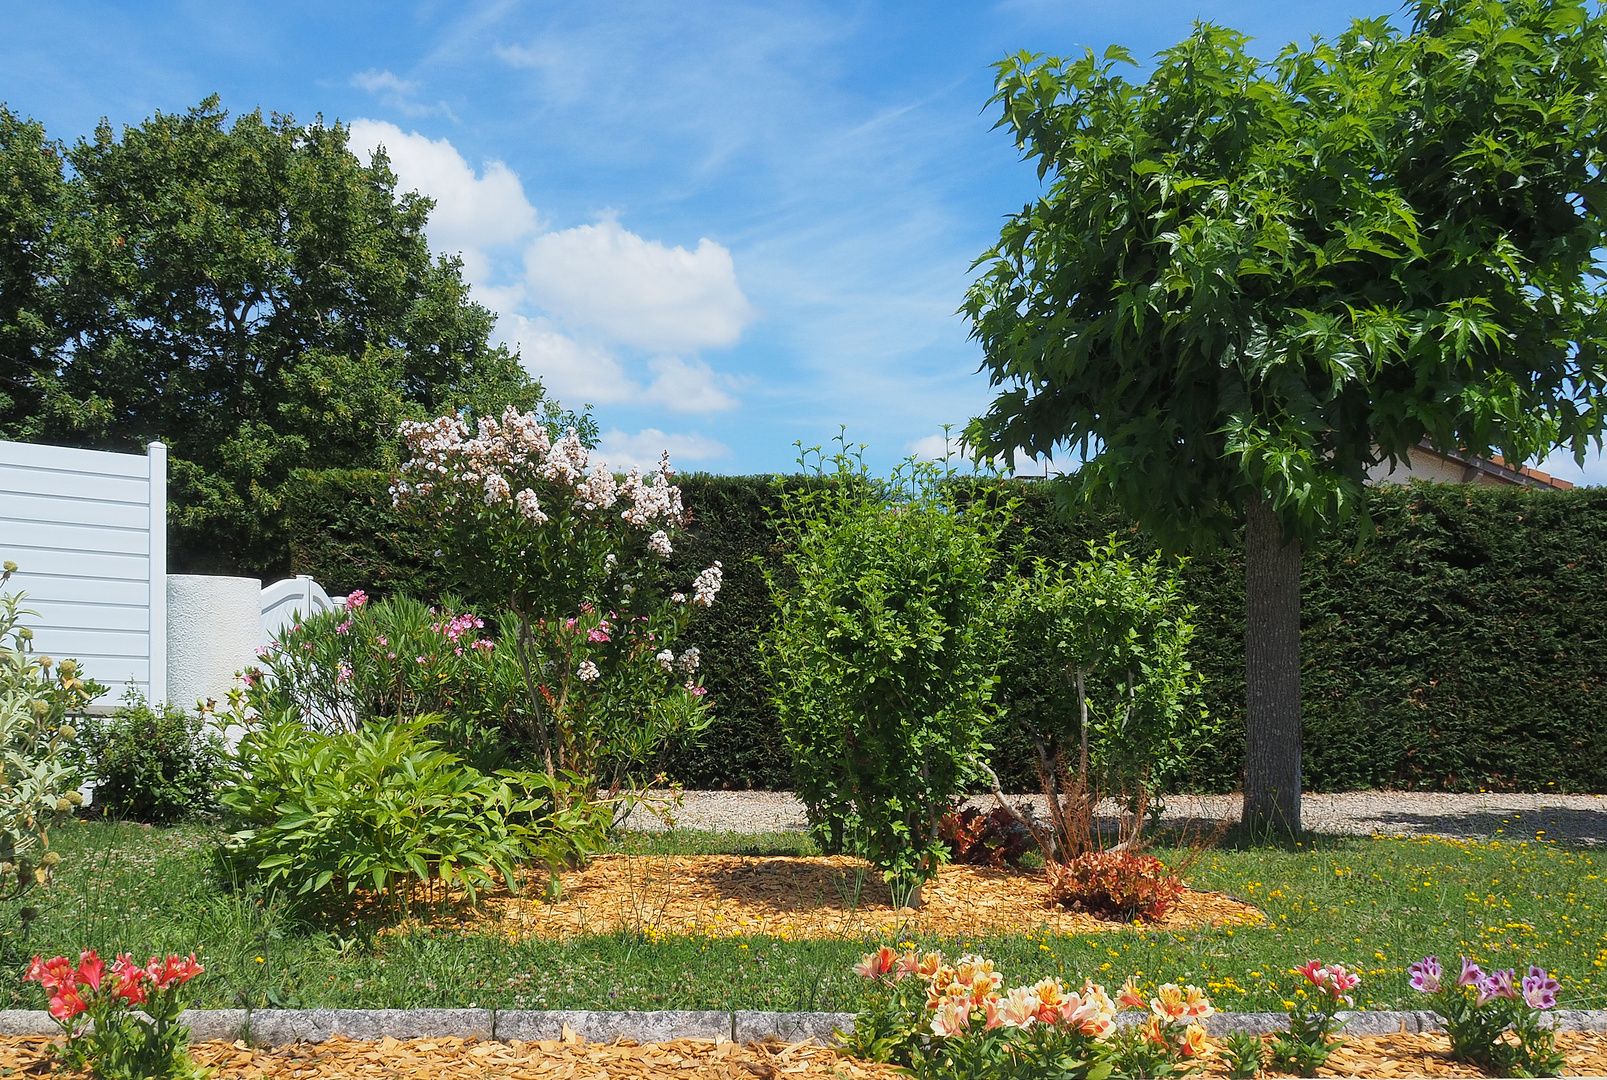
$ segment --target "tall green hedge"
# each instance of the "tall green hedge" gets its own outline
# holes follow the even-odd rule
[[[1607,488],[1560,492],[1450,485],[1376,488],[1368,497],[1376,532],[1360,545],[1352,532],[1306,551],[1303,580],[1303,680],[1307,786],[1312,790],[1380,788],[1607,791]],[[790,787],[790,770],[757,665],[756,642],[771,612],[756,559],[779,566],[780,555],[767,512],[777,504],[770,478],[693,475],[679,479],[693,521],[675,557],[676,570],[687,575],[719,558],[727,571],[720,601],[693,624],[719,720],[697,746],[676,747],[663,763],[671,775],[692,787]],[[395,522],[382,473],[308,473],[290,520],[296,572],[310,573],[333,591],[406,592],[431,600],[437,587],[429,539]],[[1193,662],[1205,676],[1207,705],[1225,724],[1218,744],[1197,758],[1192,784],[1199,790],[1232,790],[1241,779],[1243,730],[1243,570],[1240,550],[1228,545],[1190,559],[1184,570],[1187,596],[1198,610]],[[1076,559],[1084,541],[1116,533],[1144,547],[1146,538],[1123,516],[1097,507],[1057,514],[1051,485],[1023,480],[1019,527],[1005,542],[1051,558]],[[1009,787],[1032,788],[1036,778],[1023,742],[1004,725],[994,731],[994,763]]]

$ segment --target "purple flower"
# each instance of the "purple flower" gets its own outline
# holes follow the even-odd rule
[[[1476,988],[1484,978],[1484,974],[1476,963],[1465,956],[1461,957],[1462,969],[1456,983],[1457,987],[1466,987],[1471,986]]]
[[[1436,956],[1429,956],[1418,962],[1409,965],[1410,984],[1413,989],[1425,993],[1435,993],[1441,989],[1442,966]]]
[[[1495,997],[1517,999],[1519,995],[1514,986],[1515,971],[1509,969],[1495,972],[1481,979],[1476,988],[1475,1007],[1481,1007]]]
[[[1535,1010],[1545,1010],[1553,1008],[1556,1004],[1560,984],[1543,969],[1536,966],[1530,966],[1528,975],[1521,982],[1523,999]]]

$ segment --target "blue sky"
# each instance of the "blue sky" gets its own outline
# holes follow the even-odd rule
[[[0,1],[0,98],[65,140],[87,135],[102,115],[118,126],[191,106],[215,91],[230,111],[276,111],[349,123],[361,148],[385,144],[404,183],[439,200],[430,240],[439,250],[462,252],[476,297],[499,314],[498,332],[565,405],[594,404],[610,463],[646,462],[667,446],[679,468],[760,473],[791,468],[795,442],[822,444],[844,426],[877,468],[940,443],[943,424],[961,425],[990,399],[960,306],[971,260],[994,240],[1002,217],[1034,195],[1037,180],[984,110],[996,59],[1018,50],[1063,54],[1119,42],[1143,58],[1185,36],[1196,18],[1245,30],[1266,56],[1286,42],[1339,31],[1352,17],[1392,12],[1390,0],[1335,0],[1322,4],[1212,0],[1007,0],[997,3],[808,2],[458,3],[25,3]],[[1567,458],[1543,466],[1573,481],[1607,482],[1607,468],[1596,454],[1582,472]]]

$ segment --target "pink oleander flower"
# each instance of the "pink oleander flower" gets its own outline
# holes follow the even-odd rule
[[[389,644],[388,639],[385,635],[378,635],[376,639],[377,645],[382,648],[388,647]]]
[[[355,589],[347,596],[344,607],[348,611],[352,611],[363,607],[368,601],[368,596],[362,589]]]
[[[350,682],[353,677],[353,669],[345,663],[342,663],[337,666],[337,684],[342,684]]]
[[[344,635],[349,633],[353,625],[351,617],[335,627],[336,633]]]
[[[707,688],[689,681],[684,687],[685,691],[695,697],[701,697],[707,695]]]
[[[600,627],[588,630],[587,637],[588,642],[595,643],[603,643],[610,642],[611,639],[608,633]]]
[[[1424,993],[1434,993],[1440,991],[1443,969],[1436,956],[1429,956],[1409,966],[1410,984],[1414,990]]]
[[[1543,969],[1536,966],[1530,966],[1528,974],[1522,980],[1521,984],[1523,1000],[1532,1008],[1538,1010],[1548,1010],[1555,1007],[1560,984]]]

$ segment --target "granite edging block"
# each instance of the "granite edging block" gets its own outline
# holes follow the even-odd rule
[[[745,1011],[650,1011],[646,1012],[493,1010],[473,1009],[279,1010],[186,1010],[179,1019],[190,1027],[192,1041],[233,1040],[246,1034],[254,1044],[274,1046],[298,1042],[321,1042],[337,1035],[356,1040],[446,1038],[533,1042],[561,1038],[565,1026],[589,1042],[609,1043],[619,1039],[652,1042],[684,1038],[709,1039],[734,1037],[739,1044],[770,1039],[837,1044],[836,1031],[852,1032],[854,1014]],[[1342,1033],[1354,1036],[1443,1032],[1439,1016],[1430,1011],[1362,1011],[1341,1013]],[[1218,1012],[1205,1025],[1216,1038],[1236,1029],[1263,1035],[1287,1029],[1286,1014]],[[60,1030],[47,1012],[40,1010],[0,1010],[0,1036],[55,1036]],[[1607,1010],[1558,1010],[1553,1013],[1557,1030],[1607,1032]]]
[[[851,1033],[854,1027],[854,1013],[816,1013],[740,1011],[735,1012],[735,1042],[742,1044],[758,1041],[777,1040],[788,1043],[811,1042],[825,1046],[839,1045],[837,1031]]]
[[[726,1011],[656,1011],[634,1012],[497,1010],[494,1022],[494,1037],[500,1041],[538,1041],[561,1038],[564,1024],[585,1041],[607,1043],[624,1038],[646,1043],[682,1038],[713,1039],[720,1037],[730,1038],[733,1032],[733,1015]]]

